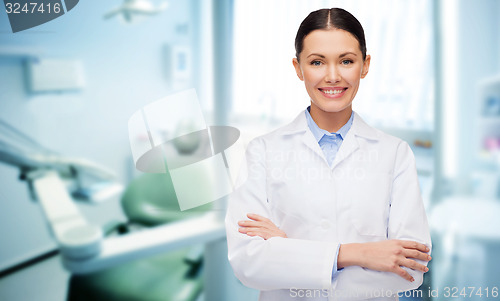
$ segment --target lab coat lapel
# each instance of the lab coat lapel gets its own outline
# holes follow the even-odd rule
[[[353,131],[350,130],[347,134],[339,149],[338,153],[336,155],[331,167],[331,169],[335,168],[338,164],[348,157],[355,151],[359,148],[359,144],[356,137],[353,132]]]
[[[379,132],[365,123],[359,115],[354,111],[354,116],[353,123],[344,140],[341,145],[333,163],[332,164],[331,168],[334,168],[358,149],[360,148],[360,145],[358,139],[379,140]]]
[[[328,163],[321,148],[315,138],[311,131],[306,131],[303,135],[302,140],[305,145],[324,160],[327,165]]]
[[[353,123],[344,140],[341,145],[333,163],[331,167],[333,169],[344,160],[347,158],[360,147],[358,140],[359,137],[371,140],[379,140],[379,133],[373,128],[366,124],[358,114],[354,111],[354,116]],[[306,147],[307,147],[323,159],[326,164],[328,164],[322,150],[311,132],[308,128],[305,112],[303,110],[295,119],[295,120],[284,128],[283,135],[293,135],[301,133],[302,137],[301,138]]]
[[[304,110],[295,118],[295,120],[285,127],[283,133],[285,135],[300,135],[296,137],[302,140],[303,144],[324,160],[326,164],[328,164],[319,145],[311,131],[309,130]]]

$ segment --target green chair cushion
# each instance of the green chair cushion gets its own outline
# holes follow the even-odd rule
[[[195,300],[202,290],[204,281],[199,273],[194,273],[193,265],[188,263],[184,260],[190,248],[180,250],[123,264],[95,273],[84,275],[73,275],[70,280],[68,295],[68,301],[83,301],[87,300],[98,301],[191,301]],[[198,215],[210,209],[210,204],[184,211],[180,210],[174,188],[169,174],[144,174],[130,182],[122,197],[121,204],[130,224],[139,224],[147,226],[154,226]]]
[[[204,212],[211,208],[211,204],[208,204],[188,210],[180,211],[179,205],[177,199],[170,175],[168,174],[145,174],[132,181],[128,186],[122,198],[122,207],[130,222],[135,223],[139,223],[145,225],[152,226],[191,217]]]
[[[191,271],[192,265],[187,263],[183,260],[189,248],[131,262],[91,274],[83,275],[73,275],[70,280],[68,301],[84,301],[88,300],[97,301],[187,301],[196,300],[203,287],[202,278],[197,275],[192,275]]]

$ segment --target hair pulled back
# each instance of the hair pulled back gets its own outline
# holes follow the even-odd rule
[[[339,29],[344,30],[352,34],[356,38],[359,43],[360,49],[362,53],[363,61],[366,57],[366,42],[363,28],[359,21],[350,13],[343,9],[339,8],[333,8],[329,9],[322,9],[311,12],[302,22],[297,32],[295,43],[296,56],[298,60],[303,48],[303,43],[306,36],[313,31],[320,29],[326,30],[331,29]]]

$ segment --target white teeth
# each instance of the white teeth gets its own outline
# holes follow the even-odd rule
[[[345,89],[342,89],[338,90],[323,90],[321,91],[327,94],[338,94],[343,92],[344,90]]]

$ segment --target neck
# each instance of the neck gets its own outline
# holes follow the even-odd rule
[[[352,107],[350,106],[339,112],[327,112],[322,110],[313,104],[311,104],[310,110],[310,114],[312,118],[318,126],[320,128],[325,130],[329,132],[337,132],[340,128],[346,124],[350,117],[352,113]]]

